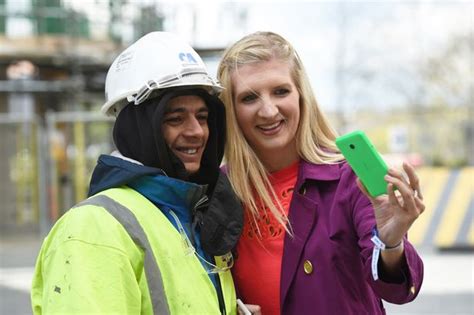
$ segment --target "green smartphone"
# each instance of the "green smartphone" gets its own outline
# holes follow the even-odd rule
[[[348,163],[364,185],[372,197],[375,197],[387,193],[387,183],[384,178],[388,171],[388,167],[385,162],[369,139],[363,131],[357,130],[338,137],[335,142],[337,146],[346,159]]]

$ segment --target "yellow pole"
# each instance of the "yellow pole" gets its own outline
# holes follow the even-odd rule
[[[15,159],[13,164],[14,166],[16,177],[16,216],[15,214],[16,221],[16,225],[19,226],[23,223],[24,218],[23,213],[25,205],[25,178],[25,173],[24,169],[28,166],[23,164],[25,161],[24,156],[24,152],[25,148],[23,136],[23,124],[19,123],[16,128],[16,153],[14,159]]]
[[[86,198],[86,180],[85,176],[86,172],[85,144],[85,130],[83,121],[75,121],[74,124],[74,138],[75,148],[76,154],[74,163],[75,173],[74,171],[75,191],[75,202],[78,202]]]
[[[31,136],[31,146],[30,150],[32,158],[32,175],[31,179],[32,201],[32,218],[34,223],[39,223],[39,206],[40,202],[39,197],[39,188],[40,182],[38,166],[40,164],[38,163],[39,159],[37,141],[38,124],[36,121],[32,121],[31,124],[32,129]]]

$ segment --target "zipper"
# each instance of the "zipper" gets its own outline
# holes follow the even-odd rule
[[[178,217],[174,212],[175,211],[170,210],[171,215],[177,224],[178,228],[178,231],[181,236],[183,243],[184,248],[186,255],[195,254],[199,260],[203,260],[206,264],[211,266],[216,267],[216,263],[214,258],[212,257],[213,264],[212,264],[198,254],[193,245],[187,236],[185,230],[180,221]],[[226,308],[221,285],[220,276],[218,272],[215,273],[211,274],[210,273],[209,277],[213,276],[217,277],[215,279],[216,287],[215,287],[218,300],[219,304],[219,308],[222,315],[226,315]],[[203,204],[208,200],[207,196],[203,196],[198,202],[194,208],[196,209]]]
[[[220,277],[219,273],[215,273],[216,277],[216,292],[218,297],[219,307],[222,315],[226,315],[226,308],[225,301],[223,295],[221,284]],[[215,261],[214,262],[215,264]]]
[[[193,225],[192,234],[193,234],[196,223],[202,226],[202,214],[199,213],[198,210],[207,206],[208,207],[209,199],[205,193],[198,201],[195,205],[193,209],[193,215],[196,220],[193,220]],[[218,272],[214,273],[215,277],[216,288],[216,293],[218,298],[219,306],[220,311],[222,315],[226,315],[226,307],[221,284],[220,276]],[[216,264],[215,260],[212,256],[212,260],[215,266]],[[194,235],[193,236],[194,239]]]
[[[196,244],[195,239],[195,229],[197,228],[198,224],[200,229],[203,223],[203,214],[199,209],[206,207],[209,203],[209,199],[205,193],[201,198],[197,201],[192,210],[192,216],[191,237],[191,241],[194,246]]]
[[[191,213],[195,214],[197,210],[198,210],[203,207],[206,206],[209,200],[209,199],[205,193],[196,203],[193,208],[193,212]]]

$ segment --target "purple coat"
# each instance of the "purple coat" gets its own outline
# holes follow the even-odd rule
[[[281,312],[286,315],[323,314],[385,314],[381,299],[398,304],[408,303],[418,295],[423,279],[423,263],[412,245],[405,239],[405,251],[406,265],[404,269],[405,280],[401,283],[391,283],[380,280],[374,281],[371,272],[371,261],[373,245],[370,239],[375,220],[373,209],[369,200],[361,192],[355,183],[356,177],[349,166],[345,163],[333,165],[316,165],[301,161],[298,173],[298,177],[289,211],[289,219],[295,236],[285,236],[280,289]]]

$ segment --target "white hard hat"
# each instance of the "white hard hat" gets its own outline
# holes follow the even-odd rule
[[[200,86],[205,88],[211,93],[219,93],[223,87],[209,75],[205,65],[200,57],[190,45],[173,34],[165,32],[151,32],[141,38],[121,53],[114,61],[108,71],[105,84],[105,91],[106,103],[102,106],[101,111],[108,116],[117,116],[121,109],[129,103],[140,104],[157,92],[166,88],[184,86]]]

